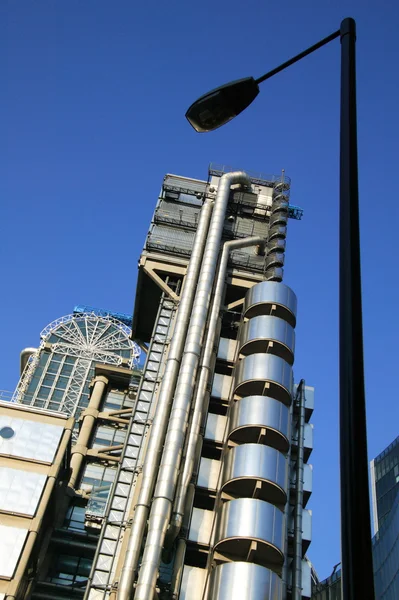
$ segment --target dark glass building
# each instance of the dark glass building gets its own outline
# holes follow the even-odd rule
[[[373,511],[374,533],[377,533],[384,522],[387,518],[395,502],[396,497],[399,491],[399,435],[388,447],[371,462],[372,499]]]
[[[397,600],[399,596],[399,435],[388,447],[371,462],[372,499],[375,536],[373,540],[373,554],[376,597],[382,600]]]
[[[375,535],[373,539],[373,555],[375,592],[376,600],[398,600],[399,596],[399,435],[389,446],[370,463],[371,477],[373,518]],[[341,600],[341,571],[334,570],[332,575],[323,581],[312,585],[312,600]]]

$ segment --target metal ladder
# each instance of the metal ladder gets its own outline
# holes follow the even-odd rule
[[[127,524],[127,516],[130,510],[138,474],[141,469],[145,439],[152,421],[152,406],[163,371],[173,322],[176,309],[176,304],[163,294],[161,298],[158,312],[153,331],[133,413],[129,425],[121,461],[111,493],[89,579],[83,600],[104,600],[109,598],[113,576],[119,555],[124,532]]]

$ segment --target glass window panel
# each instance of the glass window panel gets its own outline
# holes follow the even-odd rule
[[[119,410],[122,406],[124,398],[124,394],[117,390],[111,390],[107,395],[105,400],[103,409],[110,411],[115,410]]]
[[[42,408],[44,407],[45,403],[45,401],[38,398],[36,398],[34,402],[35,407]]]
[[[60,376],[57,381],[56,386],[56,388],[64,390],[66,389],[69,379],[66,377]]]
[[[50,402],[47,408],[50,410],[54,411],[58,411],[60,407],[60,403],[56,402]]]
[[[55,555],[53,559],[53,564],[51,564],[47,578],[48,581],[62,585],[72,586],[75,584],[86,581],[90,572],[92,560],[87,558],[77,556],[65,555]]]
[[[55,380],[55,375],[53,374],[48,374],[44,377],[43,381],[43,385],[48,386],[52,386]]]
[[[89,399],[87,395],[82,394],[79,403],[79,405],[84,408],[88,406],[89,402]]]
[[[128,398],[130,397],[126,394],[124,398],[123,405],[123,409],[132,408],[134,404],[134,399],[132,398]]]
[[[71,505],[68,510],[66,516],[63,526],[65,529],[83,531],[85,530],[84,524],[85,520],[86,508],[85,506],[77,505]]]
[[[72,365],[68,364],[64,364],[62,368],[61,373],[64,375],[69,375],[72,373],[73,367]]]
[[[52,401],[56,401],[61,402],[64,396],[64,390],[59,389],[55,389],[52,394]]]
[[[48,366],[47,372],[50,373],[54,374],[57,373],[60,367],[60,363],[58,361],[52,360],[51,360]]]
[[[39,395],[41,399],[47,399],[51,390],[51,388],[43,386],[41,386],[38,392],[38,396]]]

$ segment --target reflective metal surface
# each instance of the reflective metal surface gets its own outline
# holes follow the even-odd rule
[[[197,508],[193,508],[189,532],[188,539],[203,545],[209,545],[215,516],[214,512],[210,510],[206,510]]]
[[[240,396],[259,395],[267,395],[283,402],[288,405],[291,403],[292,370],[290,365],[280,357],[269,354],[260,353],[262,354],[253,354],[245,357],[238,363],[235,374],[235,393]]]
[[[231,376],[215,373],[212,386],[212,390],[211,395],[216,398],[221,398],[219,399],[228,400],[231,388]]]
[[[0,455],[7,455],[30,459],[41,462],[52,463],[62,435],[63,427],[55,425],[13,417],[5,415],[0,415],[0,429],[7,427],[13,429],[14,435],[8,439],[4,438],[0,436]]]
[[[312,583],[311,563],[308,559],[304,558],[302,561],[302,597],[307,598],[311,598],[315,600],[336,600],[341,600],[341,591],[339,588],[339,596],[338,591],[332,589],[324,591],[323,595],[321,597],[317,594],[317,590]],[[292,559],[288,557],[288,567],[287,571],[288,575],[288,585],[291,586],[292,584]]]
[[[285,453],[289,448],[289,410],[287,406],[281,402],[272,398],[265,396],[255,395],[257,396],[247,396],[233,403],[228,428],[228,436],[230,440],[236,443],[263,443]],[[266,430],[262,436],[262,429]]]
[[[266,315],[262,315],[250,319],[242,325],[240,335],[239,346],[241,354],[247,355],[257,353],[269,353],[279,356],[291,365],[294,361],[295,335],[293,327],[283,319],[277,317]]]
[[[210,413],[208,413],[204,438],[207,439],[222,443],[224,440],[224,435],[226,424],[226,416]]]
[[[28,533],[28,529],[22,529],[15,527],[0,525],[0,577],[5,577],[12,578]]]
[[[276,504],[285,504],[287,497],[286,493],[288,476],[288,459],[280,452],[271,447],[259,444],[246,444],[230,449],[225,456],[223,463],[222,486],[223,491],[229,494],[243,498],[250,498],[254,497]]]
[[[244,316],[251,318],[259,315],[272,314],[284,319],[294,327],[296,323],[297,301],[296,296],[290,288],[282,283],[273,281],[265,281],[257,284],[248,290],[244,304]],[[271,312],[272,305],[276,305],[276,310]]]
[[[208,595],[208,600],[281,600],[282,594],[282,582],[279,576],[271,570],[256,564],[243,562],[230,562],[219,565],[211,571],[210,582],[210,591]]]
[[[217,355],[218,358],[224,360],[231,362],[234,360],[235,353],[237,341],[230,339],[221,337],[219,343]]]
[[[45,474],[28,471],[20,470],[4,467],[0,467],[0,510],[30,516],[34,516],[47,478]]]
[[[221,461],[202,457],[200,461],[200,464],[197,482],[197,486],[211,490],[216,490],[218,486],[218,483],[221,466]]]
[[[305,508],[312,492],[313,470],[312,465],[308,464],[304,464],[303,481],[303,501],[304,499],[303,505]],[[291,487],[294,492],[296,481],[296,474],[294,470],[291,480]]]
[[[304,509],[302,513],[302,549],[303,553],[306,551],[310,544],[312,536],[312,510]],[[288,519],[288,531],[290,536],[293,537],[294,527],[294,513],[292,510]]]
[[[203,590],[205,583],[207,572],[207,570],[188,565],[184,565],[181,586],[179,596],[179,600],[198,600],[203,598]]]
[[[278,570],[282,566],[284,559],[284,515],[279,509],[265,501],[246,498],[240,498],[225,503],[221,508],[218,515],[218,520],[215,538],[215,551],[233,560],[248,560],[260,564],[272,566]]]
[[[304,449],[305,459],[307,460],[313,448],[313,425],[307,422],[304,427]],[[292,442],[293,446],[297,446],[297,434],[293,436]]]

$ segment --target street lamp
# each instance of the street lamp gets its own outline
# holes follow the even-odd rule
[[[340,406],[340,453],[342,587],[344,600],[374,600],[374,590],[369,503],[367,441],[364,381],[361,284],[358,191],[356,92],[356,70],[355,59],[356,25],[352,18],[346,18],[341,23],[339,30],[257,79],[250,77],[229,83],[207,93],[191,105],[186,114],[187,119],[197,132],[207,132],[222,126],[243,111],[259,94],[259,84],[340,36],[341,44],[341,98],[340,121],[340,207],[339,304]]]

